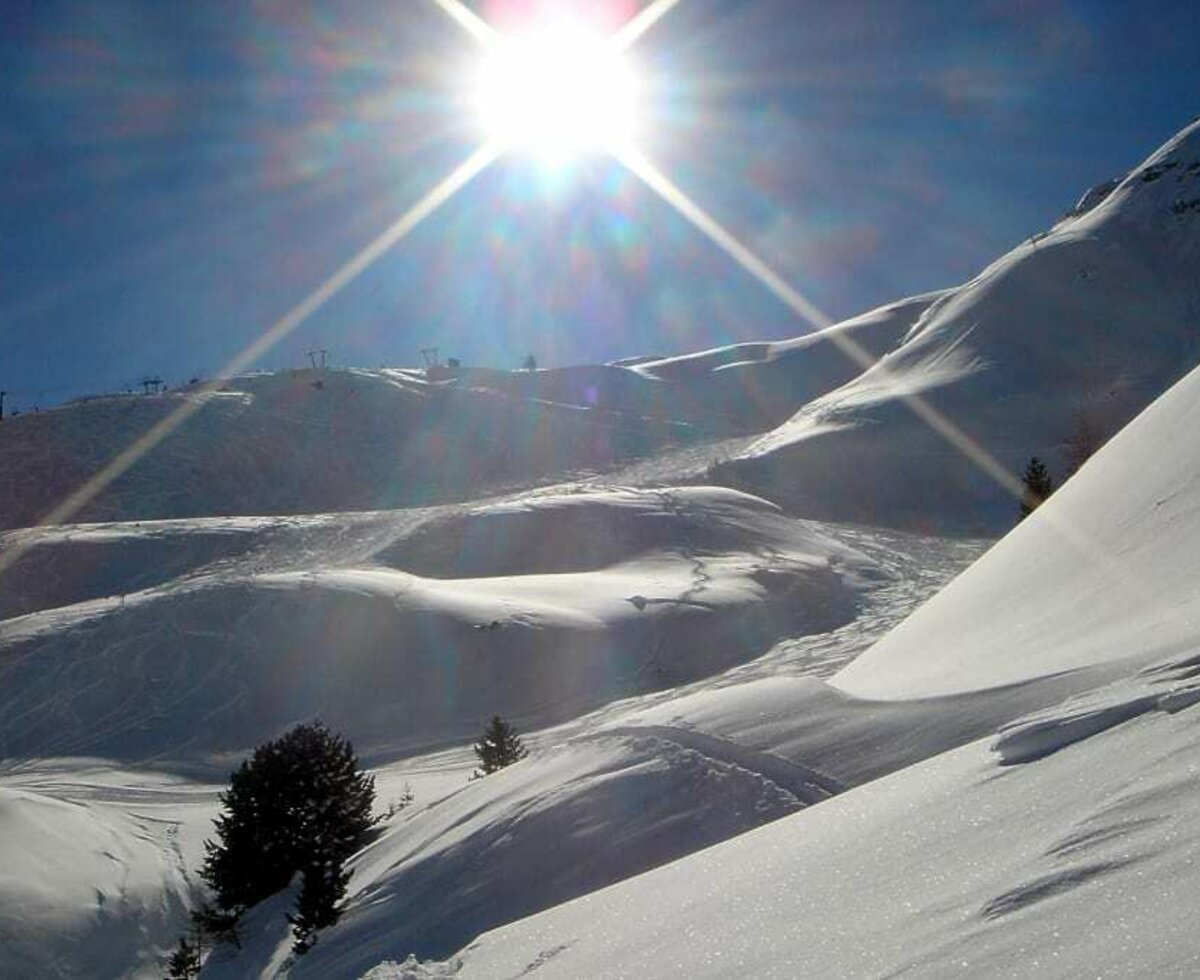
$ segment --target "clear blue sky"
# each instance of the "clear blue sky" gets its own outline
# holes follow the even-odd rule
[[[478,48],[429,0],[189,0],[5,0],[0,18],[0,385],[18,408],[119,387],[149,372],[173,382],[214,372],[469,153],[477,136],[462,94]],[[1061,213],[1090,185],[1130,168],[1200,112],[1200,28],[1194,0],[1142,3],[1021,0],[833,3],[802,0],[682,0],[634,49],[647,90],[645,150],[678,184],[827,312],[841,318],[898,297],[957,283]],[[514,367],[530,351],[545,365],[696,349],[733,341],[795,335],[806,328],[637,181],[612,162],[594,158],[550,180],[530,162],[511,158],[493,167],[262,361],[265,367],[299,365],[308,346],[323,345],[340,365],[414,364],[423,345],[469,362]],[[472,6],[494,20],[537,6],[537,0],[490,0]],[[636,6],[631,0],[589,0],[615,17]]]

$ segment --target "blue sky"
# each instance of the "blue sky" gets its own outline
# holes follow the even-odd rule
[[[464,94],[479,50],[431,1],[162,0],[7,0],[0,12],[0,352],[0,382],[14,406],[48,405],[82,393],[120,389],[147,373],[175,382],[213,373],[467,156],[479,138]],[[1192,0],[1145,5],[1051,0],[831,4],[793,0],[682,0],[633,49],[645,89],[644,151],[683,189],[829,314],[840,318],[899,297],[959,282],[1067,209],[1087,187],[1135,165],[1199,112],[1200,32]],[[299,366],[311,346],[325,346],[335,364],[415,364],[424,345],[475,364],[516,367],[529,351],[544,365],[692,350],[734,341],[795,335],[807,328],[618,164],[595,157],[554,173],[523,158],[503,158],[262,360],[265,367]],[[539,0],[488,0],[473,7],[494,21],[517,22]],[[614,20],[632,11],[633,0],[580,0]]]

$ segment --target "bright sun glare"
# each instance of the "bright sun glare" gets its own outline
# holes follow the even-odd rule
[[[523,152],[554,163],[586,153],[618,149],[628,144],[634,134],[637,82],[621,51],[608,39],[574,26],[561,25],[516,37],[499,39],[489,52],[477,78],[475,94],[476,109],[486,136],[504,149]]]

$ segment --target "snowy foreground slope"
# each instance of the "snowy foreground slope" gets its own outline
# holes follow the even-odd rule
[[[106,525],[13,532],[26,546],[20,617],[7,619],[3,717],[15,748],[0,769],[0,863],[21,873],[0,879],[0,975],[154,977],[200,894],[195,873],[225,773],[253,742],[315,709],[329,716],[331,690],[361,710],[337,716],[377,767],[382,811],[411,785],[418,803],[387,820],[383,836],[355,861],[350,913],[300,968],[316,976],[351,976],[392,955],[447,956],[480,931],[583,894],[827,798],[842,782],[743,740],[671,725],[676,683],[681,697],[770,687],[778,676],[835,669],[976,555],[979,546],[794,523],[763,502],[725,490],[574,490],[520,495],[496,503],[411,513]],[[294,605],[274,605],[300,567],[312,569],[303,609],[329,617],[309,648],[371,667],[348,682],[259,656],[276,635],[297,640]],[[465,745],[502,697],[511,699],[534,752],[525,763],[481,782],[466,782],[474,759]],[[288,955],[287,925],[278,903],[253,914],[241,955],[214,957],[210,975],[272,975]],[[597,674],[571,712],[621,692],[654,691],[540,734],[530,730],[564,709],[546,690]],[[263,629],[242,632],[227,603],[213,601],[195,623],[187,618],[188,595],[265,588]],[[488,672],[422,675],[418,654],[432,638],[457,638],[460,652],[438,645],[432,663],[473,655],[512,667],[488,692]],[[425,628],[369,648],[381,620],[363,617],[364,602],[395,575],[404,575],[405,590],[387,592],[384,619]],[[412,731],[403,707],[372,727],[369,708],[399,692],[444,713],[443,724]],[[399,649],[412,682],[390,690],[378,665]],[[727,709],[725,718],[764,719],[758,695]],[[63,758],[86,750],[141,762]],[[774,603],[785,613],[776,644],[769,629]],[[432,740],[457,747],[416,756]],[[421,577],[393,569],[402,554]],[[246,700],[260,710],[233,724]],[[413,620],[417,600],[429,606],[429,618]],[[64,813],[61,831],[43,813]],[[213,758],[212,747],[239,749]]]
[[[1200,711],[1200,627],[1193,606],[1200,519],[1200,449],[1181,436],[1200,406],[1199,369],[1170,391],[1087,465],[1064,491],[899,630],[833,679],[845,691],[909,702],[934,718],[945,704],[978,702],[979,691],[1036,704],[1040,676],[1074,677],[1079,691],[959,748],[947,737],[945,751],[766,827],[486,935],[440,964],[379,965],[369,977],[512,977],[536,970],[539,977],[690,976],[1025,976],[1192,976],[1200,967],[1194,898],[1200,891]],[[1073,552],[1062,543],[1067,526],[1088,548]],[[971,598],[993,590],[987,613]],[[1108,576],[1119,567],[1135,592]]]
[[[941,296],[927,308],[902,343],[874,367],[838,389],[811,402],[720,470],[717,477],[764,495],[805,516],[932,528],[1004,528],[1011,519],[1011,495],[913,411],[905,399],[916,394],[1008,469],[1018,474],[1032,455],[1041,456],[1061,479],[1073,442],[1106,439],[1200,360],[1200,124],[1197,120],[1113,186],[1096,189],[1049,232],[1020,245],[963,286]]]

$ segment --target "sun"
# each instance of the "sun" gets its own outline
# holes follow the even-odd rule
[[[617,150],[629,144],[635,135],[638,87],[634,72],[621,51],[611,40],[579,26],[559,24],[519,36],[499,38],[491,45],[475,81],[474,104],[484,136],[505,151],[522,152],[547,162],[562,162],[584,154]]]

